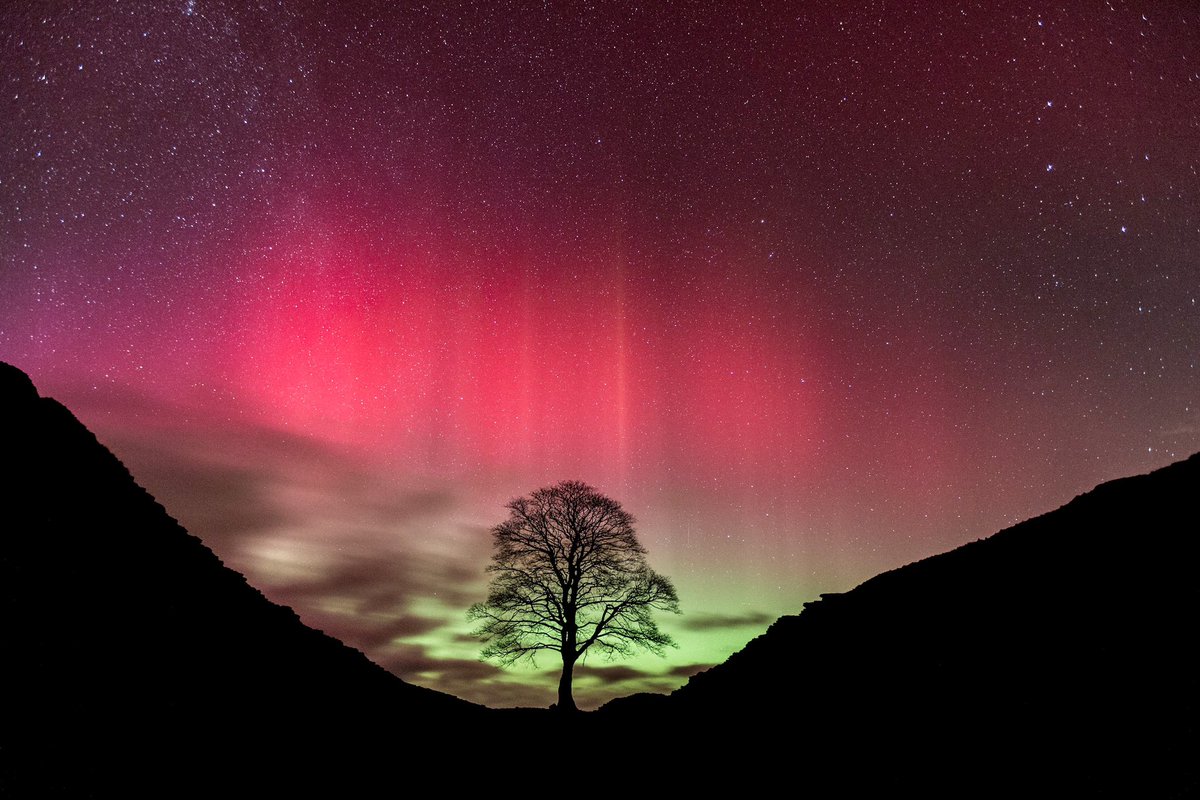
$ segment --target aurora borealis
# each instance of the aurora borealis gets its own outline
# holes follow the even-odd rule
[[[681,646],[666,657],[590,663],[576,675],[581,706],[640,689],[668,690],[815,597],[1050,509],[1105,479],[1148,470],[1200,450],[1200,177],[1200,15],[1192,3],[1027,5],[962,3],[463,4],[186,2],[8,2],[0,13],[4,84],[0,179],[0,358],[23,369],[97,433],[168,510],[266,594],[413,682],[496,705],[550,703],[554,681],[479,663],[464,610],[483,595],[490,537],[508,499],[561,479],[585,479],[632,512],[652,567],[675,580],[684,614],[661,622]]]

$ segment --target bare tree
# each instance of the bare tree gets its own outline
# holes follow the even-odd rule
[[[651,614],[656,610],[679,613],[678,599],[671,581],[650,569],[633,529],[634,518],[616,502],[579,481],[565,481],[509,502],[510,518],[492,529],[495,551],[488,569],[493,575],[487,600],[472,606],[467,615],[482,624],[474,633],[486,643],[482,656],[509,665],[547,650],[560,653],[563,665],[558,692],[558,708],[563,711],[576,709],[572,694],[573,667],[587,653],[595,651],[610,657],[626,656],[641,648],[660,654],[675,642],[658,628]]]

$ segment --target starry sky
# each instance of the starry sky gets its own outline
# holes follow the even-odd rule
[[[577,667],[576,697],[585,708],[636,690],[669,691],[813,598],[1056,507],[1100,481],[1161,466],[1200,449],[1200,11],[1191,3],[570,3],[38,2],[15,0],[0,8],[0,355],[74,410],[178,519],[266,593],[410,681],[497,706],[552,702],[554,661],[511,672],[481,662],[464,610],[485,595],[490,527],[505,519],[505,501],[562,479],[584,479],[631,511],[653,567],[676,582],[684,615],[661,620],[680,645],[667,655]]]

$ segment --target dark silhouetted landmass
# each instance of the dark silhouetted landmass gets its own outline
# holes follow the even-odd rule
[[[292,610],[268,601],[166,513],[105,447],[57,401],[40,397],[27,376],[8,364],[0,364],[0,421],[4,463],[0,524],[0,606],[3,610],[4,703],[0,715],[0,796],[113,794],[153,786],[159,774],[175,775],[176,783],[161,785],[163,798],[210,781],[220,786],[249,766],[249,777],[278,792],[341,753],[347,785],[355,779],[355,763],[383,750],[389,764],[404,756],[405,732],[420,747],[444,723],[458,725],[483,710],[458,699],[404,683],[354,650],[302,624]]]
[[[0,364],[0,422],[5,464],[0,502],[0,603],[4,616],[4,704],[0,712],[0,796],[282,796],[291,793],[367,796],[403,793],[414,777],[456,787],[482,786],[509,796],[569,789],[587,794],[653,790],[750,791],[767,787],[816,796],[1021,796],[1191,797],[1197,795],[1197,578],[1196,539],[1200,531],[1200,455],[1145,476],[1108,482],[1057,510],[977,542],[878,576],[844,594],[830,595],[779,621],[723,664],[696,675],[675,694],[625,697],[592,714],[562,715],[534,709],[491,711],[405,683],[266,599],[175,522],[64,407],[39,395],[23,372]]]
[[[601,710],[618,729],[639,716],[671,717],[681,737],[679,747],[694,758],[734,759],[744,764],[790,764],[797,779],[847,791],[902,786],[964,796],[1011,792],[1016,796],[1189,796],[1197,790],[1197,704],[1200,663],[1195,651],[1200,577],[1196,542],[1200,532],[1200,454],[1147,475],[1111,481],[1052,512],[948,552],[880,575],[843,594],[824,595],[797,615],[782,618],[725,663],[699,674],[665,700],[629,698]]]

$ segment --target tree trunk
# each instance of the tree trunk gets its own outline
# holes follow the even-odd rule
[[[572,683],[574,659],[563,653],[563,667],[559,684],[557,709],[561,712],[573,712],[577,710],[572,693]]]

